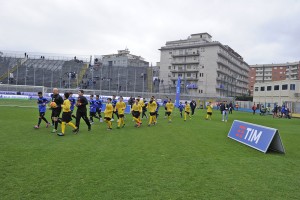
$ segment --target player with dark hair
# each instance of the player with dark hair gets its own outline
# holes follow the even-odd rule
[[[38,92],[38,97],[39,97],[37,101],[38,106],[39,110],[39,115],[38,124],[33,128],[37,129],[39,128],[42,120],[44,120],[46,123],[46,127],[48,128],[50,124],[44,116],[45,116],[46,108],[46,104],[49,102],[47,98],[43,97],[43,96],[42,92]]]
[[[117,104],[117,100],[115,95],[113,95],[112,98],[111,103],[113,107],[113,110],[115,110],[116,104]],[[113,113],[111,121],[114,121],[114,113],[116,115],[119,120],[119,117],[117,111],[114,111]]]
[[[104,118],[108,128],[107,129],[108,131],[112,130],[112,123],[111,121],[113,113],[113,107],[111,103],[112,99],[111,98],[107,98],[107,102],[106,107],[104,111],[105,116]]]
[[[53,91],[53,93],[51,102],[55,102],[56,106],[57,107],[52,107],[52,112],[51,117],[54,123],[54,130],[53,128],[52,133],[56,133],[57,131],[58,123],[60,122],[59,118],[61,111],[61,106],[63,103],[63,99],[59,94],[59,90],[56,88],[54,88]]]
[[[165,114],[164,118],[167,118],[167,110],[166,105],[168,101],[168,97],[165,97],[167,98],[163,100],[163,106],[165,110]]]
[[[89,99],[90,109],[90,123],[92,124],[94,123],[93,118],[94,117],[98,119],[100,118],[97,116],[96,115],[96,107],[97,109],[96,101],[92,98],[95,96],[91,95],[90,96],[90,101]]]
[[[174,105],[171,100],[172,99],[169,99],[167,105],[166,103],[167,112],[166,112],[168,117],[168,121],[170,124],[171,120],[171,115],[173,111],[174,107]]]
[[[142,112],[142,108],[140,104],[139,103],[139,99],[135,99],[135,103],[133,104],[132,109],[131,108],[133,118],[135,122],[136,122],[135,127],[138,127],[139,128],[141,124],[140,115]]]
[[[83,90],[79,90],[78,93],[79,96],[78,97],[76,105],[77,106],[76,119],[76,127],[78,128],[77,132],[78,132],[80,125],[80,119],[83,118],[88,127],[88,131],[92,130],[91,129],[91,125],[87,116],[87,112],[86,105],[88,105],[88,100],[83,96],[84,92]]]
[[[72,118],[72,113],[70,108],[71,106],[70,100],[68,99],[69,97],[69,93],[64,93],[64,101],[62,106],[61,106],[63,110],[62,116],[61,129],[61,133],[56,134],[59,136],[64,136],[65,132],[65,130],[66,124],[70,126],[74,129],[73,132],[78,132],[78,128],[71,122]]]
[[[125,125],[124,118],[124,114],[126,107],[126,105],[124,101],[123,102],[123,97],[121,96],[120,95],[119,102],[117,102],[115,109],[117,112],[119,117],[118,126],[117,128],[119,129],[121,127],[123,128]]]
[[[101,113],[102,109],[102,101],[103,100],[99,99],[99,95],[96,95],[96,101],[95,99],[96,109],[96,113],[97,113],[100,120],[98,121],[103,122]]]
[[[71,107],[70,107],[72,118],[76,119],[76,117],[73,113],[76,102],[75,97],[74,99],[73,94],[71,91],[69,94],[69,98],[68,98],[71,104]]]
[[[182,102],[180,102],[178,107],[180,114],[180,115],[182,119],[182,114],[184,107],[182,104]]]
[[[157,104],[154,99],[154,97],[152,97],[149,102],[147,106],[147,107],[149,110],[149,114],[150,114],[148,126],[149,126],[156,123],[156,114]]]
[[[189,105],[187,101],[185,101],[185,111],[184,116],[184,120],[185,122],[188,115],[191,120],[191,118],[190,114],[191,110],[190,103]]]

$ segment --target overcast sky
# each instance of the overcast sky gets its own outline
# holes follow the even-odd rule
[[[78,55],[98,55],[111,54],[127,47],[133,54],[142,56],[148,61],[154,64],[160,60],[160,53],[159,48],[165,45],[166,41],[185,39],[191,34],[204,32],[208,32],[213,37],[212,39],[228,45],[241,55],[248,64],[280,63],[300,61],[300,1],[295,0],[198,0],[67,0],[0,0],[0,50],[71,54]]]

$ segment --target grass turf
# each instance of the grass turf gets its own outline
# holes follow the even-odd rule
[[[161,107],[157,126],[147,127],[145,119],[141,128],[134,128],[131,117],[127,115],[125,128],[117,130],[115,121],[111,132],[107,131],[105,123],[96,122],[92,127],[92,131],[88,133],[86,125],[82,122],[81,132],[77,135],[72,134],[71,127],[66,127],[66,137],[59,137],[51,133],[51,128],[46,129],[43,121],[40,130],[32,129],[37,121],[37,108],[0,106],[0,125],[1,129],[0,138],[0,199],[222,199],[297,199],[300,195],[299,188],[300,184],[299,119],[274,119],[270,116],[262,116],[239,112],[230,115],[227,123],[221,122],[221,116],[218,111],[214,110],[212,122],[204,120],[205,110],[197,110],[192,120],[185,122],[180,118],[177,109],[173,114],[173,121],[169,124],[163,117],[163,110]],[[227,138],[228,132],[234,119],[250,122],[276,128],[279,130],[286,151],[285,155],[272,152],[265,154]],[[0,105],[8,105],[35,106],[35,101],[24,101],[0,100]],[[50,120],[50,110],[45,116]]]

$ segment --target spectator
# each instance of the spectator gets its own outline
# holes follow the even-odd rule
[[[194,112],[197,104],[196,103],[194,99],[190,102],[191,111],[191,115],[194,115]]]
[[[256,107],[255,103],[252,107],[253,114],[254,116],[256,111]]]

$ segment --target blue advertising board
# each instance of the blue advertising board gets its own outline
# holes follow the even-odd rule
[[[228,137],[239,142],[265,153],[269,150],[277,151],[283,153],[285,153],[284,147],[283,147],[279,133],[277,129],[267,127],[250,123],[237,120],[234,120],[234,121],[228,134]]]

